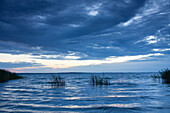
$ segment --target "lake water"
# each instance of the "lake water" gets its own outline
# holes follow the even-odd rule
[[[13,80],[4,83],[0,83],[0,112],[24,112],[28,113],[31,112],[40,113],[47,112],[51,113],[55,112],[66,113],[77,113],[81,112],[90,113],[143,113],[170,113],[170,84],[165,84],[160,80],[154,79],[150,76],[155,74],[153,73],[105,73],[105,76],[111,78],[111,85],[107,86],[94,86],[90,84],[91,73],[79,73],[45,74],[28,74],[18,74],[27,77],[23,79]],[[51,81],[52,75],[59,75],[66,80],[66,87],[55,87],[48,83]],[[95,75],[102,75],[102,73],[92,74]]]

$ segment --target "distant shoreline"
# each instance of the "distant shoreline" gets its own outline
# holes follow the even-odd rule
[[[56,72],[54,73],[16,73],[19,74],[121,74],[132,73],[136,74],[134,73],[159,73],[157,72]]]

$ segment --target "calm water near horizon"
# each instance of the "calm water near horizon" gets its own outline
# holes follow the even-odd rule
[[[90,84],[90,80],[92,73],[45,73],[22,73],[18,74],[27,78],[22,79],[7,81],[9,82],[0,83],[0,112],[24,112],[29,113],[33,112],[38,113],[48,112],[51,113],[55,112],[66,113],[68,112],[75,113],[83,112],[88,113],[103,113],[101,112],[110,113],[170,113],[170,84],[165,84],[160,80],[153,79],[151,76],[157,73],[105,73],[104,76],[111,78],[111,85],[107,86],[94,86]],[[52,81],[52,75],[60,75],[66,82],[66,87],[58,87],[52,86],[48,82]],[[103,73],[96,73],[95,75],[103,75]]]

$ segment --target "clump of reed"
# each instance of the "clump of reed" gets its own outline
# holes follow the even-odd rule
[[[170,70],[169,69],[165,69],[159,72],[159,74],[160,74],[162,79],[163,79],[165,83],[170,83]]]
[[[91,84],[95,86],[109,85],[110,85],[110,79],[106,77],[102,76],[98,76],[92,75],[91,78]]]
[[[13,73],[11,72],[6,70],[0,69],[0,82],[5,82],[9,80],[19,79],[23,78],[23,77],[16,74],[17,73]]]
[[[158,79],[162,78],[159,74],[157,75],[151,75],[152,78],[158,78]]]
[[[56,75],[52,76],[52,81],[48,83],[50,83],[54,86],[65,86],[65,84],[66,84],[64,79],[59,76],[61,75],[55,76]]]
[[[158,75],[153,75],[150,77],[157,79],[161,79],[166,83],[170,83],[170,70],[169,69],[165,69],[161,71],[160,70]]]

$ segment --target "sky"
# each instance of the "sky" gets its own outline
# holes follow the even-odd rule
[[[157,72],[165,68],[170,68],[170,0],[0,0],[0,68],[15,72],[36,73],[70,72]]]

